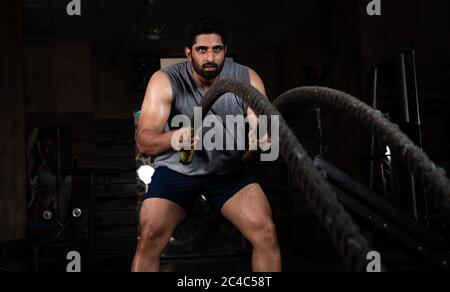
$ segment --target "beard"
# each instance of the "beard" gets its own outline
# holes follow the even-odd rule
[[[193,68],[197,74],[198,74],[203,78],[206,80],[212,80],[216,78],[221,72],[224,66],[224,62],[220,63],[222,64],[217,64],[212,62],[201,65],[194,59],[192,59]]]

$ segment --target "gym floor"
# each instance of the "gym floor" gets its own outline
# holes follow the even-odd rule
[[[275,220],[283,259],[283,271],[290,272],[334,272],[343,270],[339,256],[329,239],[326,233],[314,217],[310,216],[302,216],[293,218]],[[82,246],[72,245],[61,243],[44,246],[34,251],[30,249],[13,254],[9,254],[0,261],[0,271],[15,271],[64,272],[68,263],[66,256],[68,251],[76,250],[80,251],[82,271],[87,272],[126,272],[130,270],[131,262],[135,251],[131,246],[121,250],[113,250],[101,249],[94,251],[90,251]],[[251,250],[245,251],[220,253],[218,252],[190,254],[163,254],[161,261],[161,272],[251,272]],[[405,254],[394,251],[390,252],[386,251],[383,255],[385,264],[390,271],[429,271],[429,268],[419,265]],[[38,261],[34,262],[37,254]]]
[[[327,235],[313,218],[297,218],[289,223],[280,220],[276,222],[283,261],[283,271],[339,271],[339,257],[327,239]],[[161,272],[251,272],[251,252],[247,250],[220,254],[216,252],[200,254],[163,255],[161,262]],[[39,248],[37,267],[35,264],[32,250],[20,253],[20,257],[5,261],[0,265],[1,269],[17,271],[32,271],[36,270],[44,272],[64,271],[67,263],[66,254],[69,250],[80,250],[81,246],[72,246],[61,243]],[[133,255],[134,249],[125,249],[121,251],[100,250],[92,252],[86,251],[80,251],[82,263],[82,270],[88,272],[112,272],[129,271]],[[308,238],[300,235],[309,234]],[[300,234],[299,230],[304,230]]]

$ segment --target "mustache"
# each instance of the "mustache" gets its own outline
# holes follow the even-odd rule
[[[217,64],[213,63],[206,63],[201,66],[204,68],[218,68],[219,66]]]

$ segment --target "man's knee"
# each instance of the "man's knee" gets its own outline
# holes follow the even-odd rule
[[[276,247],[277,243],[277,235],[276,228],[271,218],[268,218],[252,223],[250,234],[251,234],[249,239],[254,246],[265,247]]]
[[[162,224],[152,223],[141,224],[140,240],[143,248],[150,248],[158,250],[164,248],[167,243],[165,239],[168,237],[168,231],[166,227]]]

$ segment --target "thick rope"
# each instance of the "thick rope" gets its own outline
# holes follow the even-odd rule
[[[286,119],[295,115],[295,108],[307,105],[318,104],[328,106],[338,110],[354,119],[371,132],[375,134],[386,144],[390,147],[394,155],[417,177],[424,186],[434,201],[436,206],[446,212],[450,211],[450,182],[446,175],[444,170],[437,167],[421,149],[416,146],[400,129],[397,125],[391,122],[378,111],[352,96],[348,94],[332,89],[320,87],[303,87],[290,90],[283,94],[274,101],[274,105]]]
[[[259,115],[266,115],[270,121],[272,115],[279,117],[280,125],[280,152],[299,185],[301,191],[305,193],[307,199],[313,210],[331,237],[334,244],[338,250],[348,270],[355,271],[365,271],[367,263],[366,259],[368,252],[372,250],[367,241],[361,234],[359,229],[350,216],[344,209],[337,199],[336,195],[322,175],[315,167],[312,160],[303,148],[294,134],[276,108],[271,104],[267,98],[259,93],[256,89],[249,85],[232,79],[221,79],[207,93],[201,103],[203,113],[203,117],[205,117],[212,105],[225,93],[230,92],[240,97],[245,102]]]

